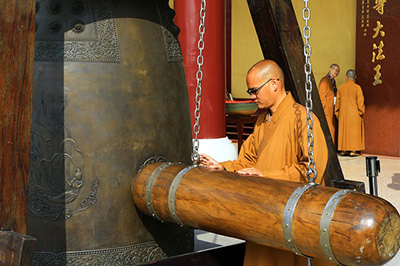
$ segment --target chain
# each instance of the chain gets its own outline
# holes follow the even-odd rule
[[[305,26],[303,29],[303,35],[305,42],[303,50],[305,57],[305,62],[304,69],[306,77],[305,87],[306,93],[306,99],[307,121],[307,132],[308,154],[309,159],[308,164],[307,176],[309,183],[313,183],[317,177],[317,171],[315,166],[314,153],[314,146],[313,123],[312,110],[313,106],[312,99],[312,84],[311,80],[312,68],[310,60],[311,52],[311,47],[309,43],[310,36],[311,34],[311,30],[308,24],[308,20],[310,19],[310,9],[308,8],[308,4],[309,0],[303,0],[304,4],[303,14],[303,18],[305,22]]]
[[[199,160],[199,153],[198,155],[199,144],[198,135],[200,131],[200,126],[199,122],[200,116],[200,108],[202,87],[203,74],[202,70],[202,66],[204,62],[204,58],[202,54],[204,47],[204,40],[205,26],[206,4],[206,0],[201,0],[200,16],[199,33],[200,37],[198,42],[198,46],[199,54],[197,58],[198,71],[196,73],[197,86],[196,87],[196,99],[194,115],[195,121],[193,128],[193,131],[195,136],[193,141],[193,145],[192,160],[194,164],[197,164]]]

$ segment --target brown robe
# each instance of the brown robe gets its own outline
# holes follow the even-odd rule
[[[326,118],[329,129],[332,137],[332,140],[335,144],[335,126],[334,105],[334,92],[332,83],[328,76],[324,76],[320,81],[318,89],[322,105]]]
[[[338,141],[337,146],[339,151],[360,151],[365,149],[364,128],[364,123],[363,116],[365,111],[364,98],[361,87],[352,80],[348,80],[338,88],[337,97],[337,101],[335,107],[335,114],[338,119]]]
[[[229,171],[237,171],[244,168],[254,167],[262,171],[264,177],[300,182],[308,182],[306,174],[308,161],[306,111],[305,107],[296,103],[289,91],[289,93],[280,104],[268,123],[268,112],[261,114],[258,119],[255,126],[254,131],[248,138],[243,145],[237,160],[233,161],[223,162],[222,165]],[[259,266],[264,265],[268,266],[283,265],[287,266],[294,265],[307,265],[307,258],[297,256],[293,253],[285,250],[281,250],[257,244],[247,241],[244,265],[255,266]],[[328,156],[327,148],[324,136],[318,119],[313,115],[314,129],[314,154],[318,175],[315,183],[323,183],[323,178]],[[312,265],[334,265],[324,261],[320,264],[320,260],[314,260]]]

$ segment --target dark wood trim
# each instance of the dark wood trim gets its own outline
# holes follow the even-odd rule
[[[35,21],[35,0],[7,0],[0,3],[0,41],[1,45],[0,56],[0,104],[0,190],[0,230],[11,230],[21,233],[26,233],[26,217],[28,197],[28,187],[30,156],[31,125],[33,79],[34,51]]]
[[[303,49],[303,41],[291,0],[247,0],[250,11],[262,50],[265,59],[272,59],[278,63],[282,68],[285,74],[285,83],[286,89],[290,90],[297,102],[305,105],[306,101],[305,86],[304,60]],[[325,135],[329,154],[327,166],[324,176],[327,185],[332,186],[332,180],[343,180],[344,178],[339,162],[334,144],[333,143],[319,97],[318,90],[314,77],[312,75],[312,85],[313,111],[320,121],[322,129]]]
[[[25,235],[21,234],[11,231],[0,231],[0,265],[16,266],[31,265],[33,260],[34,250],[35,238]]]

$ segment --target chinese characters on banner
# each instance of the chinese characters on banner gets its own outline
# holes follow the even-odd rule
[[[371,37],[380,43],[379,44],[378,46],[375,42],[373,44],[372,61],[374,64],[377,60],[377,64],[374,69],[375,72],[373,85],[375,86],[381,84],[382,84],[381,76],[381,72],[380,71],[382,67],[378,62],[380,60],[384,60],[385,56],[383,52],[384,43],[383,38],[385,37],[385,33],[383,29],[382,28],[384,27],[382,23],[378,20],[376,22],[376,26],[374,29],[373,27],[374,35]],[[376,0],[373,9],[382,16],[384,13],[384,9],[386,1],[387,0]]]
[[[368,29],[370,25],[375,28],[373,28],[373,32],[372,39],[374,39],[374,42],[372,46],[372,62],[375,63],[376,62],[375,66],[373,69],[375,72],[373,84],[375,86],[382,84],[381,71],[382,65],[378,62],[385,59],[384,50],[384,39],[385,35],[384,26],[380,20],[375,20],[370,21],[370,13],[375,12],[380,15],[384,15],[385,11],[385,5],[388,0],[361,0],[361,28],[363,28],[363,36],[368,36]],[[374,24],[370,24],[371,21]]]
[[[366,109],[364,116],[366,153],[379,155],[400,156],[400,144],[398,140],[398,132],[400,132],[400,88],[399,84],[400,66],[398,62],[400,55],[400,0],[357,0],[356,43],[356,61],[357,81],[362,87],[365,99]]]

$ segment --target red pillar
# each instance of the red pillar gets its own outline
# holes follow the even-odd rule
[[[225,127],[225,86],[226,86],[225,73],[225,1],[220,1],[210,0],[206,2],[205,28],[204,39],[205,44],[203,52],[204,60],[202,69],[203,73],[201,105],[200,128],[199,139],[205,139],[222,138],[226,136]],[[174,8],[176,13],[175,20],[175,24],[180,28],[179,39],[182,51],[186,75],[192,121],[192,129],[194,122],[194,115],[196,92],[196,73],[198,69],[197,61],[197,57],[199,53],[198,46],[201,0],[174,0]]]

